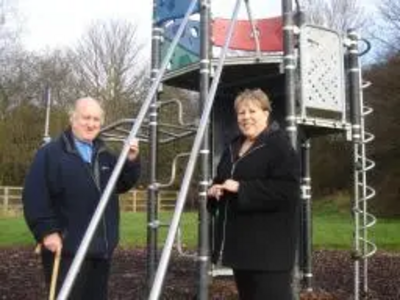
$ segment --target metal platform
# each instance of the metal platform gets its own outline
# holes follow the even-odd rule
[[[220,81],[219,90],[224,91],[233,91],[240,90],[244,88],[252,88],[259,87],[267,90],[273,88],[273,78],[283,78],[281,71],[282,53],[268,53],[260,56],[253,55],[230,57],[226,59]],[[199,85],[199,75],[200,63],[198,62],[186,66],[177,70],[171,71],[166,74],[163,79],[164,83],[170,86],[194,91],[198,91]],[[214,57],[211,61],[212,70],[216,70],[218,63],[218,59]]]
[[[220,102],[230,102],[238,92],[246,88],[260,88],[266,91],[271,97],[273,104],[273,111],[274,117],[279,123],[284,123],[284,75],[281,71],[282,57],[282,53],[264,53],[260,58],[254,55],[228,57],[225,62],[218,89],[215,106],[221,106]],[[310,113],[308,109],[305,115],[304,110],[297,102],[297,124],[305,129],[309,134],[314,135],[331,134],[340,132],[349,133],[351,129],[351,125],[335,112],[331,113],[317,110]],[[171,71],[166,74],[163,79],[165,84],[171,86],[188,90],[197,91],[199,87],[199,63],[193,63],[177,70]],[[217,67],[218,61],[215,57],[211,62],[212,70]],[[223,115],[219,119],[226,119]],[[228,123],[224,122],[224,128]],[[227,112],[226,107],[223,111]]]
[[[315,117],[309,117],[305,118],[297,117],[296,120],[297,125],[307,132],[310,137],[315,136],[331,134],[335,134],[340,132],[345,134],[347,140],[351,140],[351,123],[338,120],[327,119]]]

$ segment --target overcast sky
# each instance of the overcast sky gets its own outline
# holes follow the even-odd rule
[[[23,41],[25,46],[30,50],[40,50],[46,48],[60,47],[73,44],[82,34],[89,25],[95,21],[101,19],[122,19],[131,21],[139,26],[139,36],[145,41],[149,42],[148,36],[150,36],[152,9],[152,0],[17,0],[19,4],[19,11],[24,21],[24,30]],[[251,0],[252,9],[255,18],[261,18],[280,14],[281,1],[275,0]],[[213,15],[220,17],[230,17],[235,0],[211,0]],[[362,0],[363,5],[367,6],[372,2],[378,0]],[[241,17],[246,17],[246,12],[242,4]],[[0,0],[0,1],[17,1],[15,0]]]
[[[25,31],[23,41],[27,48],[31,50],[38,50],[48,47],[52,48],[58,46],[69,45],[78,39],[89,25],[96,20],[103,19],[122,19],[131,21],[139,26],[139,33],[142,38],[150,35],[151,20],[152,12],[152,0],[18,0],[20,13],[25,21]],[[260,17],[272,15],[278,15],[280,12],[280,1],[251,0],[255,17]],[[213,0],[213,11],[216,16],[227,17],[231,14],[235,1],[231,0]],[[242,6],[241,16],[245,15],[244,5]],[[262,2],[264,5],[260,9]],[[269,2],[274,4],[265,4]]]

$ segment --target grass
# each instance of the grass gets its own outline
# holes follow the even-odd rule
[[[5,216],[0,215],[0,247],[15,246],[23,246],[34,245],[33,239],[22,216]],[[146,213],[122,213],[121,220],[121,246],[126,247],[132,246],[139,247],[144,247],[146,244]],[[195,247],[197,240],[197,230],[196,226],[198,217],[197,218],[197,213],[185,213],[182,218],[180,228],[183,239],[183,243],[192,247]],[[165,225],[172,219],[172,212],[164,212],[159,215],[160,222]],[[159,238],[160,244],[166,238],[167,230],[168,230],[166,226],[161,226],[159,233]]]
[[[135,246],[144,247],[146,244],[146,213],[123,213],[121,221],[121,246]],[[194,248],[197,242],[197,225],[198,221],[197,213],[191,212],[189,213],[184,213],[180,225],[180,230],[182,238],[184,244]],[[161,226],[159,232],[159,243],[162,243],[166,238],[168,229],[167,225],[172,219],[172,212],[164,212],[159,215],[160,222],[165,226]]]
[[[351,249],[353,243],[354,221],[351,214],[349,196],[340,194],[334,197],[323,199],[313,204],[313,227],[314,247],[318,249]],[[398,233],[400,226],[400,218],[394,219],[384,219],[378,218],[377,223],[368,230],[368,239],[372,240],[377,246],[379,250],[394,251],[400,251],[400,236]]]
[[[14,216],[0,216],[0,246],[10,246],[29,245],[33,244],[32,237],[27,227],[25,222],[22,217]]]
[[[352,219],[345,201],[341,202],[340,198],[335,198],[335,202],[328,199],[321,200],[315,203],[313,209],[313,225],[314,247],[318,249],[351,249],[354,223]],[[0,247],[19,246],[33,246],[34,243],[22,217],[18,216],[0,216]],[[122,213],[121,222],[121,245],[124,247],[145,247],[146,243],[146,213]],[[400,236],[398,233],[400,226],[400,219],[379,219],[377,225],[371,229],[370,236],[375,242],[380,250],[395,251],[400,251]],[[197,224],[198,220],[197,213],[193,212],[184,214],[180,226],[183,238],[183,244],[191,248],[195,248],[197,243]],[[159,244],[162,245],[167,233],[167,227],[162,227],[159,232]],[[164,212],[160,214],[160,221],[166,223],[172,218],[172,213]]]

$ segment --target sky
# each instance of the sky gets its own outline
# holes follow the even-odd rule
[[[24,28],[23,42],[27,49],[38,51],[47,48],[60,47],[73,44],[94,21],[101,19],[122,19],[130,21],[138,25],[138,34],[145,42],[150,40],[145,38],[151,35],[152,0],[19,0],[19,11],[25,23]],[[266,0],[253,0],[252,4],[254,17],[266,15],[278,15],[280,12],[280,1],[270,1],[275,4],[265,5],[260,10],[258,5]],[[229,17],[233,8],[234,1],[230,0],[212,0],[214,16]],[[246,12],[243,5],[239,16],[245,16]],[[232,8],[229,10],[229,4],[231,4]]]
[[[152,9],[152,0],[0,0],[0,2],[9,1],[18,1],[18,11],[24,22],[23,44],[29,50],[38,51],[66,46],[73,45],[91,24],[97,20],[120,19],[130,21],[138,26],[138,35],[141,40],[149,45],[150,41]],[[251,0],[252,11],[255,18],[263,18],[280,14],[281,1],[275,0]],[[212,0],[212,10],[215,17],[230,17],[235,0]],[[380,0],[362,0],[363,5],[367,7],[371,7],[371,2]],[[246,11],[243,4],[240,14],[241,19],[246,16]]]

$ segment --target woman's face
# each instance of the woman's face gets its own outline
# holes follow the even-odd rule
[[[246,100],[238,105],[237,110],[237,117],[238,125],[240,130],[247,138],[252,139],[256,138],[267,126],[268,116],[269,118],[269,112],[265,110],[262,110],[257,102],[249,100],[247,102]]]

